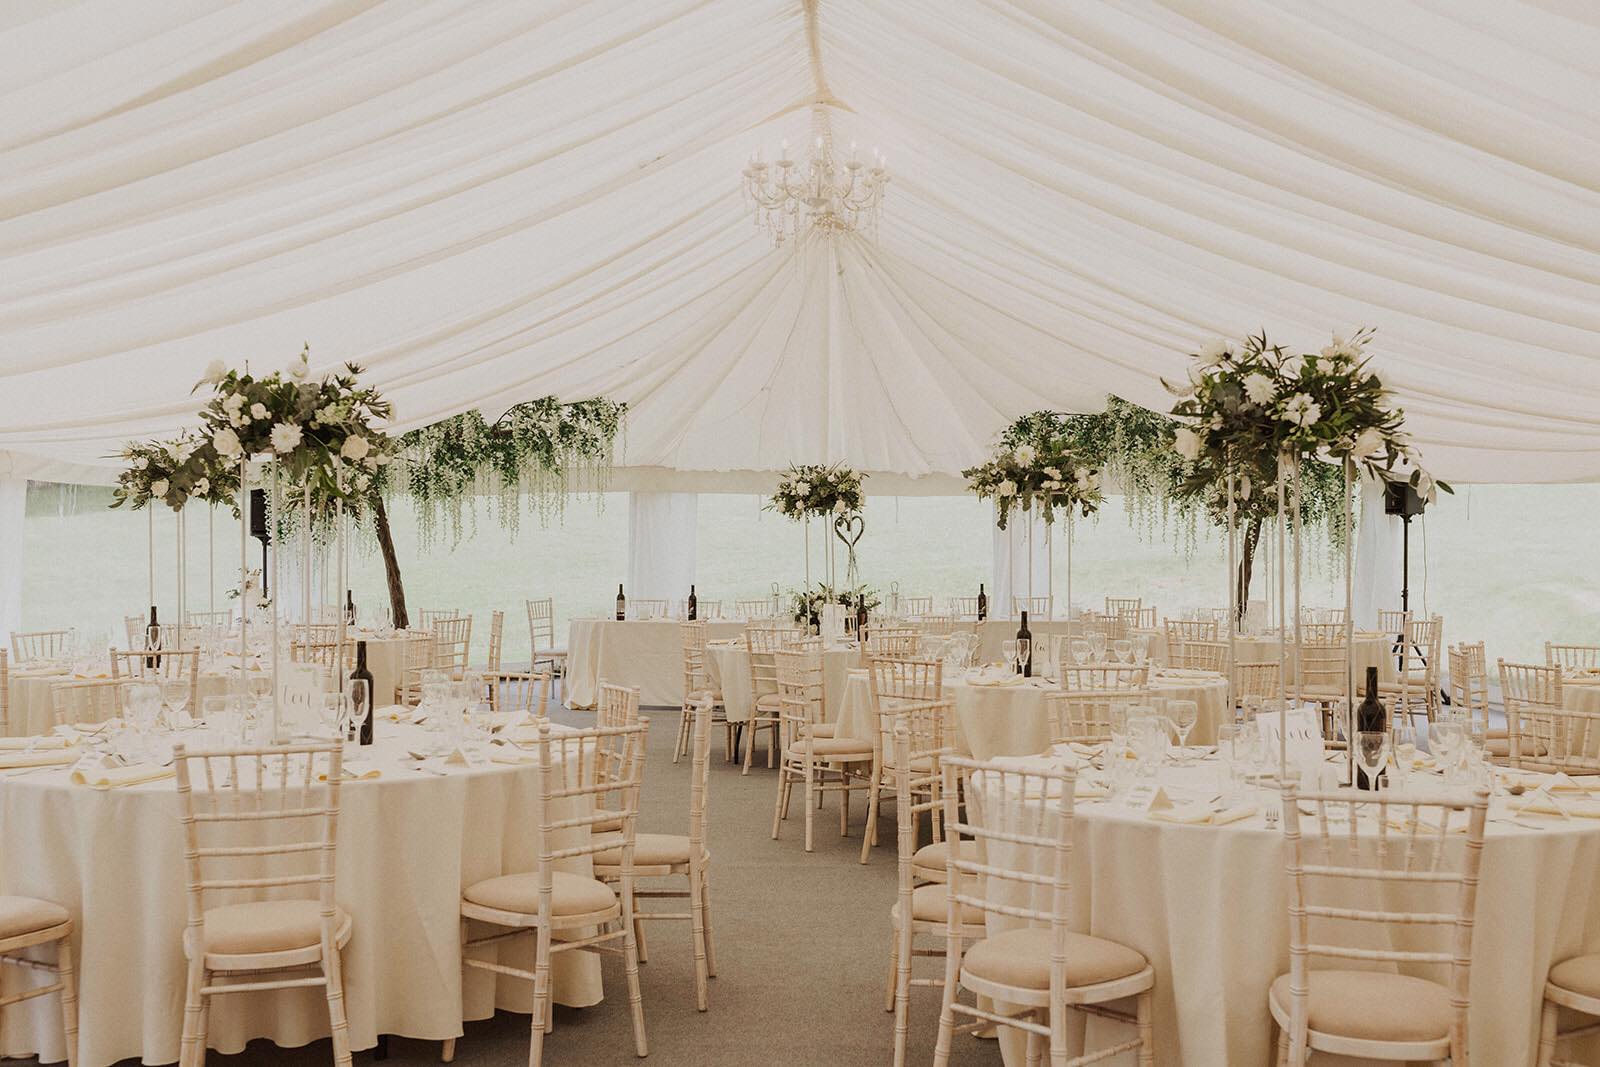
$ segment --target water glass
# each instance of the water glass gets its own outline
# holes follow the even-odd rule
[[[1376,783],[1378,774],[1389,760],[1391,740],[1388,730],[1379,731],[1358,731],[1355,738],[1355,753],[1359,767],[1366,775],[1369,782]]]
[[[1130,715],[1128,723],[1130,742],[1136,758],[1139,777],[1154,777],[1165,755],[1168,737],[1166,725],[1157,715]]]
[[[1016,673],[1022,673],[1024,666],[1030,663],[1030,656],[1032,648],[1032,642],[1028,639],[1016,639],[1015,644],[1016,648],[1015,669]]]
[[[1133,642],[1128,639],[1117,639],[1112,646],[1114,654],[1119,663],[1126,664],[1132,659],[1133,651]]]
[[[1100,663],[1104,662],[1107,645],[1107,637],[1103,631],[1091,631],[1088,635],[1088,642],[1091,653],[1095,662]]]
[[[1219,780],[1218,785],[1219,792],[1229,799],[1237,795],[1240,784],[1240,756],[1242,727],[1232,723],[1219,726],[1217,747]]]
[[[1140,634],[1133,639],[1134,649],[1134,662],[1141,666],[1147,663],[1149,659],[1150,637],[1145,634]]]
[[[1002,662],[1011,665],[1015,668],[1018,661],[1017,657],[1018,641],[1014,639],[1007,639],[1002,642]]]
[[[1198,716],[1198,706],[1196,701],[1181,699],[1168,699],[1166,709],[1166,715],[1179,739],[1180,751],[1179,762],[1187,762],[1187,739],[1197,722]]]
[[[1091,653],[1091,646],[1087,640],[1080,638],[1074,638],[1070,644],[1070,649],[1074,662],[1081,667],[1087,664]]]

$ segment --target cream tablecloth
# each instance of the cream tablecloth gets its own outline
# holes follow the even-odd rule
[[[944,681],[944,694],[953,700],[957,727],[956,748],[962,754],[987,759],[999,756],[1030,755],[1043,751],[1051,742],[1046,698],[1058,689],[1054,684],[1040,677],[1009,685],[982,685],[966,678],[954,678]],[[1195,700],[1198,709],[1197,722],[1188,739],[1191,746],[1215,743],[1218,725],[1231,719],[1227,712],[1226,681],[1220,676],[1194,672],[1194,676],[1154,677],[1150,687],[1162,698]],[[871,741],[876,724],[872,722],[870,680],[865,670],[851,672],[839,713],[838,734]]]
[[[713,687],[721,691],[729,722],[739,723],[749,720],[752,701],[749,658],[741,643],[727,639],[717,642],[708,642],[706,666],[709,679]],[[823,655],[823,689],[825,722],[836,719],[845,688],[849,671],[860,663],[860,652],[853,648],[827,649]]]
[[[1223,827],[1164,824],[1113,802],[1077,802],[1072,851],[1073,928],[1140,950],[1155,968],[1156,1062],[1171,1067],[1267,1067],[1274,1061],[1267,991],[1273,980],[1288,969],[1287,881],[1282,830],[1268,830],[1260,815]],[[1600,819],[1539,819],[1543,831],[1491,822],[1483,854],[1471,979],[1470,1050],[1474,1064],[1521,1065],[1534,1063],[1542,987],[1550,964],[1600,945]],[[1216,766],[1209,761],[1188,767],[1164,767],[1159,781],[1177,796],[1206,801],[1218,791]],[[1097,1019],[1071,1028],[1073,1039],[1100,1047],[1130,1037],[1130,1028]],[[1009,1032],[1001,1036],[1008,1067],[1023,1067],[1022,1042]],[[986,920],[992,932],[1010,929],[1019,921],[991,913]],[[977,788],[968,797],[978,820],[989,797]],[[1015,893],[1017,886],[993,881],[994,892]],[[990,848],[990,862],[1018,863]],[[1106,1062],[1132,1065],[1131,1055]]]
[[[337,897],[353,917],[353,936],[343,955],[348,1015],[353,1048],[371,1048],[380,1032],[434,1040],[462,1034],[461,1018],[485,1018],[497,1007],[524,1012],[531,1010],[531,984],[475,971],[463,982],[459,945],[459,901],[464,884],[537,866],[530,819],[535,775],[528,764],[449,768],[443,777],[412,769],[403,749],[417,744],[417,727],[379,723],[379,743],[360,755],[382,766],[382,777],[341,786]],[[185,979],[181,940],[186,904],[182,835],[173,780],[102,792],[70,783],[64,769],[0,777],[0,892],[51,899],[67,908],[74,921],[74,951],[79,964],[80,1064],[95,1067],[138,1057],[149,1063],[172,1063],[178,1058]],[[238,1053],[251,1038],[267,1037],[284,1047],[296,1047],[328,1034],[326,1001],[320,989],[234,995],[217,999],[211,1010],[210,1045],[223,1053]],[[62,1060],[59,1007],[52,997],[6,1010],[5,1054],[40,1054],[45,1063]],[[557,959],[555,999],[579,1007],[602,999],[599,964],[588,954],[571,953]],[[587,873],[587,857],[566,868]],[[6,968],[7,989],[17,980],[14,968]],[[506,962],[522,949],[502,949]]]
[[[601,682],[639,687],[641,705],[663,707],[682,706],[683,658],[679,624],[676,620],[663,619],[618,621],[614,619],[589,618],[570,621],[564,693],[569,707],[594,708]],[[711,621],[707,623],[708,638],[734,637],[742,632],[746,624],[738,621]]]
[[[1397,681],[1397,657],[1391,652],[1393,641],[1392,636],[1357,630],[1353,646],[1353,662],[1356,688],[1359,695],[1368,665],[1379,667],[1380,682]],[[1279,646],[1276,636],[1242,635],[1236,638],[1235,651],[1237,662],[1279,662]],[[1141,629],[1133,632],[1150,638],[1150,657],[1158,664],[1168,663],[1168,651],[1165,633],[1161,630]],[[1296,671],[1296,659],[1291,641],[1288,653],[1288,681],[1292,684]]]

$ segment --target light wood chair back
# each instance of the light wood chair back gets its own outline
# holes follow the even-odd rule
[[[640,722],[640,690],[636,687],[616,685],[602,681],[599,685],[599,691],[596,709],[596,725],[603,728],[612,728],[630,726]]]
[[[1158,625],[1158,616],[1157,609],[1153,606],[1147,606],[1140,609],[1133,617],[1133,627],[1140,629],[1155,630]]]
[[[1591,670],[1600,669],[1600,645],[1568,644],[1545,642],[1545,660],[1547,665],[1560,667],[1568,671]]]
[[[1105,607],[1104,614],[1127,620],[1130,626],[1140,626],[1140,616],[1143,609],[1142,598],[1131,598],[1106,596],[1105,601]]]
[[[775,654],[789,643],[783,635],[791,633],[798,637],[797,631],[747,627],[743,634],[751,689],[752,708],[760,697],[778,692]]]
[[[436,622],[451,619],[456,619],[462,616],[460,609],[427,609],[419,611],[417,624],[421,630],[432,633]]]
[[[1081,666],[1063,666],[1059,668],[1061,689],[1071,692],[1094,692],[1137,689],[1147,685],[1148,667],[1129,664],[1100,664]]]
[[[773,653],[776,688],[780,698],[782,725],[782,748],[813,734],[814,728],[825,720],[824,672],[822,651],[786,649]]]
[[[1243,662],[1235,664],[1233,670],[1233,694],[1240,707],[1246,709],[1247,717],[1253,718],[1265,700],[1277,697],[1280,691],[1280,664],[1276,661],[1264,662]]]
[[[10,634],[12,657],[20,667],[35,662],[53,661],[65,658],[70,650],[70,629],[21,632],[15,631]]]
[[[934,598],[930,596],[904,596],[900,598],[900,602],[902,614],[908,618],[919,618],[934,613]]]
[[[1497,661],[1509,737],[1510,766],[1523,769],[1591,775],[1600,773],[1600,713],[1583,711],[1565,706],[1563,677],[1561,667],[1508,663],[1502,659]]]
[[[145,625],[144,616],[138,613],[124,616],[124,623],[128,647],[137,647],[143,645],[143,636]]]
[[[496,610],[491,613],[491,622],[487,650],[487,674],[498,674],[502,668],[504,644],[504,611]]]
[[[1348,683],[1349,656],[1350,650],[1345,638],[1345,627],[1332,624],[1302,624],[1300,645],[1292,653],[1297,652],[1298,688],[1317,693],[1332,693],[1343,694]]]
[[[432,624],[433,641],[433,669],[444,671],[452,677],[459,679],[469,666],[472,623],[471,615],[436,619]]]
[[[526,711],[537,717],[545,717],[547,713],[551,676],[548,672],[514,672],[501,674],[495,681],[496,695],[493,704],[496,711],[505,712]]]
[[[1178,647],[1182,650],[1174,655],[1169,644],[1169,666],[1181,669],[1209,671],[1225,675],[1228,671],[1229,643],[1224,641],[1187,641]]]
[[[685,700],[691,699],[692,694],[711,688],[706,667],[708,633],[706,621],[696,620],[681,623],[679,629],[683,659]]]
[[[1411,615],[1410,610],[1392,609],[1379,609],[1378,614],[1378,631],[1390,636],[1398,641],[1405,632]]]
[[[556,651],[555,611],[553,598],[526,599],[525,605],[529,626],[533,662],[537,662],[541,657],[541,653]]]
[[[956,617],[950,614],[938,615],[927,613],[917,618],[914,624],[915,629],[923,636],[946,636],[953,633],[956,628]]]
[[[719,599],[709,600],[697,597],[696,609],[697,620],[716,620],[723,618],[723,601]]]
[[[130,684],[127,680],[107,679],[72,680],[54,684],[50,688],[53,726],[77,723],[100,723],[123,716],[125,708],[126,687]]]
[[[1451,1059],[1453,1063],[1465,1063],[1472,940],[1489,792],[1479,789],[1464,806],[1462,795],[1395,795],[1391,793],[1299,792],[1291,786],[1282,798],[1288,859],[1290,948],[1287,1032],[1290,1064],[1304,1065],[1308,1047],[1329,1053],[1413,1060]],[[1450,1035],[1428,1048],[1405,1047],[1407,1042],[1308,1033],[1311,959],[1350,961],[1360,970],[1380,962],[1410,969],[1430,965],[1445,972],[1451,1011]],[[1354,832],[1360,815],[1376,816],[1377,836]],[[1464,842],[1451,832],[1465,827]],[[1302,816],[1302,804],[1315,814]]]
[[[1463,642],[1449,647],[1448,654],[1449,689],[1453,706],[1469,714],[1475,732],[1487,733],[1489,729],[1490,707],[1489,681],[1485,643],[1479,641],[1474,643]]]
[[[774,617],[774,605],[772,599],[770,597],[755,599],[736,599],[735,604],[735,612],[736,618],[743,620],[768,619]]]
[[[290,632],[292,641],[304,643],[330,643],[336,641],[338,636],[338,625],[337,621],[330,623],[325,622],[299,623],[293,625]]]
[[[1115,733],[1123,733],[1128,710],[1131,706],[1148,703],[1152,692],[1146,688],[1093,691],[1086,690],[1048,694],[1046,708],[1052,745],[1070,742],[1090,744],[1110,741]]]
[[[1028,611],[1030,620],[1035,621],[1051,621],[1053,617],[1053,607],[1054,599],[1052,595],[1034,596],[1021,596],[1013,595],[1012,611],[1014,615],[1024,611]]]
[[[922,634],[916,627],[903,627],[889,628],[870,629],[863,653],[867,656],[879,656],[893,658],[913,658],[920,645]]]
[[[802,639],[804,635],[798,627],[774,625],[775,626],[747,626],[743,632],[747,648],[761,652],[770,653],[786,647]]]
[[[626,603],[626,614],[628,619],[633,620],[654,619],[665,618],[668,613],[668,601],[663,598],[629,598]]]
[[[185,711],[190,715],[199,716],[199,649],[168,651],[154,657],[145,652],[134,650],[110,650],[110,679],[117,681],[145,681],[159,684],[168,681],[187,682],[188,693]]]
[[[912,702],[928,702],[943,699],[942,663],[938,661],[873,657],[869,662],[872,698],[875,706]]]
[[[347,676],[354,667],[354,641],[346,640],[342,645],[335,640],[309,642],[296,640],[290,641],[289,654],[291,662],[320,666],[335,677],[340,678]]]
[[[402,657],[402,668],[394,699],[398,703],[413,707],[421,700],[421,679],[424,672],[433,669],[435,637],[432,633],[409,632],[403,635]],[[378,697],[374,694],[375,707]]]
[[[959,596],[949,598],[949,612],[961,620],[976,620],[978,613],[978,598],[974,596]]]
[[[1168,642],[1170,655],[1174,646],[1181,645],[1189,641],[1203,641],[1214,642],[1222,639],[1221,625],[1216,620],[1182,620],[1168,618],[1164,624],[1165,635]]]

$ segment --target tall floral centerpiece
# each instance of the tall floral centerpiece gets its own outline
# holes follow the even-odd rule
[[[853,553],[854,542],[849,535],[859,538],[864,522],[861,513],[864,507],[863,475],[841,463],[829,465],[792,465],[783,472],[776,490],[766,507],[790,519],[803,523],[805,532],[805,588],[811,587],[809,544],[810,519],[819,518],[828,524],[824,542],[828,588],[836,584],[833,541],[836,535],[842,537]]]
[[[1103,501],[1100,469],[1074,452],[1059,417],[1043,412],[1021,417],[1004,432],[989,461],[963,471],[969,489],[980,498],[995,502],[997,528],[1006,530],[1013,510],[1043,519],[1048,540],[1059,510],[1067,519],[1067,613],[1070,618],[1072,597],[1072,529],[1074,517],[1094,514]],[[1034,596],[1033,522],[1028,523],[1028,596]],[[1047,584],[1053,587],[1053,551],[1049,551]],[[1008,601],[1015,591],[1014,566],[1008,577]]]
[[[1294,352],[1268,341],[1264,331],[1238,342],[1215,338],[1193,354],[1186,384],[1166,386],[1179,397],[1171,412],[1179,422],[1173,444],[1187,465],[1184,487],[1195,492],[1220,492],[1228,523],[1230,577],[1235,572],[1236,516],[1271,488],[1273,511],[1278,517],[1280,716],[1288,709],[1288,635],[1291,624],[1299,646],[1301,571],[1301,466],[1318,458],[1335,460],[1343,471],[1345,531],[1346,645],[1353,643],[1351,540],[1352,480],[1358,470],[1386,481],[1406,480],[1428,502],[1450,487],[1428,475],[1404,426],[1404,414],[1373,368],[1366,350],[1374,332],[1365,328],[1349,338],[1337,336],[1315,353]],[[1293,529],[1293,615],[1286,614],[1285,529]],[[1235,632],[1237,584],[1230,578],[1229,640]],[[1347,671],[1346,714],[1354,713],[1354,677]],[[1280,729],[1280,773],[1285,758]]]

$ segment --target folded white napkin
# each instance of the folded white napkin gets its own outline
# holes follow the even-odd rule
[[[374,763],[366,761],[347,761],[342,764],[341,780],[371,780],[381,777],[381,768]],[[318,778],[322,781],[327,781],[327,774],[319,774]]]
[[[969,685],[980,687],[1009,687],[1021,685],[1024,681],[1022,676],[1013,674],[997,676],[992,676],[981,674],[977,674],[968,677],[966,680]]]
[[[1186,825],[1224,825],[1251,817],[1255,814],[1255,805],[1240,805],[1214,811],[1210,806],[1197,803],[1184,803],[1150,810],[1149,817],[1154,820]]]
[[[85,785],[102,790],[124,787],[175,777],[174,767],[148,764],[118,765],[109,760],[83,764],[73,770],[71,780],[74,784]]]
[[[30,753],[19,750],[0,751],[0,770],[59,765],[69,765],[78,761],[81,754],[74,749],[58,747]]]
[[[38,751],[58,749],[77,745],[79,740],[76,736],[70,737],[58,736],[29,737],[0,737],[0,752],[31,749]]]
[[[490,760],[496,764],[519,765],[524,765],[536,762],[538,758],[537,752],[517,749],[504,746],[493,746],[490,755]]]
[[[1600,801],[1586,797],[1568,797],[1559,799],[1546,789],[1540,789],[1511,800],[1510,807],[1517,812],[1568,817],[1600,819]]]

